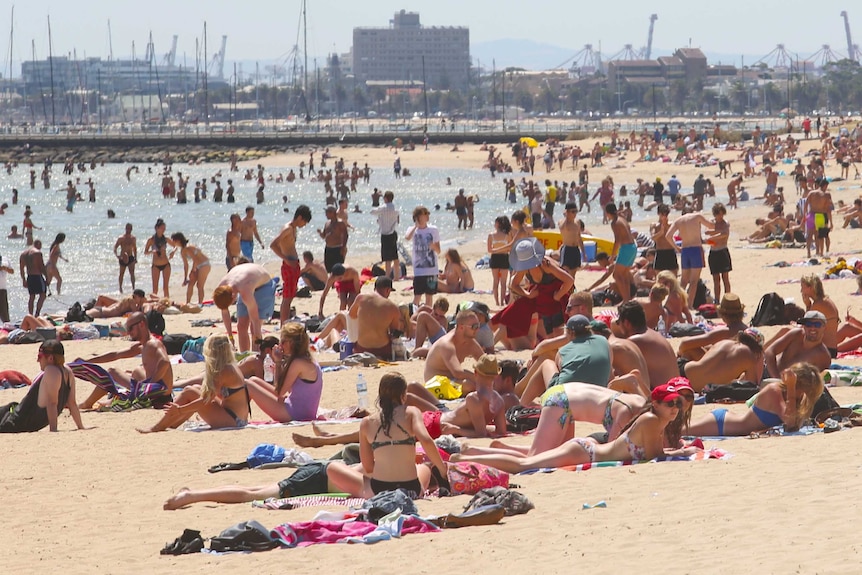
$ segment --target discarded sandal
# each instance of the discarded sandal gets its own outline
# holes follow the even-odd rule
[[[209,473],[215,473],[223,471],[231,470],[235,470],[248,469],[249,465],[247,461],[235,463],[228,463],[224,462],[213,466],[207,469]]]
[[[469,526],[474,526],[491,525],[499,523],[505,515],[505,509],[500,505],[495,504],[478,507],[470,511],[465,512],[458,515],[450,514],[443,516],[429,518],[429,521],[441,528],[457,528]]]
[[[189,529],[185,529],[182,535],[174,540],[172,543],[166,544],[164,548],[160,551],[160,555],[178,555],[198,553],[203,549],[204,543],[199,531]]]

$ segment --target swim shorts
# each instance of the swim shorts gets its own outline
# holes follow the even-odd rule
[[[616,259],[617,264],[624,267],[632,267],[637,256],[637,246],[634,242],[629,244],[624,244],[620,246]]]
[[[278,483],[279,490],[278,494],[279,498],[293,497],[325,493],[329,492],[326,470],[329,462],[315,462],[304,465],[300,467],[288,478],[283,480]]]
[[[27,283],[28,293],[31,295],[39,295],[47,293],[47,285],[44,276],[37,274],[27,275]]]
[[[581,253],[578,246],[562,246],[560,252],[560,262],[562,267],[572,269],[577,269],[581,267]]]
[[[276,288],[279,280],[278,278],[273,278],[270,282],[257,288],[254,293],[254,298],[258,307],[258,316],[260,319],[267,320],[271,319],[274,311],[275,295]],[[248,317],[249,314],[247,306],[242,300],[242,296],[238,296],[237,301],[237,310],[236,314],[237,318],[244,317]]]
[[[732,271],[732,262],[729,250],[727,247],[719,249],[711,249],[708,256],[708,262],[711,276]]]
[[[415,276],[413,280],[414,295],[435,295],[437,292],[437,283],[438,281],[436,276]]]
[[[281,274],[283,282],[283,298],[287,299],[291,299],[296,296],[297,288],[297,283],[300,276],[300,268],[298,260],[283,260],[281,268]]]
[[[701,246],[689,246],[687,247],[683,247],[681,251],[681,266],[683,270],[690,269],[698,269],[704,267],[704,263],[703,250]]]
[[[250,262],[254,262],[253,258],[253,254],[254,244],[253,240],[240,240],[240,246],[242,255],[247,258]]]
[[[655,270],[659,271],[670,270],[678,270],[679,267],[676,255],[676,250],[672,249],[657,249],[654,265]]]
[[[398,248],[397,244],[398,238],[397,232],[393,232],[392,234],[381,234],[381,261],[393,261],[398,260]]]

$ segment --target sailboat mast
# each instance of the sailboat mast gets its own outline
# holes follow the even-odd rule
[[[50,19],[50,16],[47,16],[49,44],[49,67],[51,87],[51,103],[52,121],[51,123],[52,127],[56,126],[55,115],[55,103],[54,84],[53,61],[52,39]]]

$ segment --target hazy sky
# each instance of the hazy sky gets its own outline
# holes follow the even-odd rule
[[[862,43],[862,7],[846,0],[820,0],[813,2],[771,0],[682,3],[678,0],[583,2],[556,0],[437,0],[433,2],[366,0],[307,0],[309,54],[321,56],[329,52],[347,52],[352,42],[352,28],[359,26],[386,26],[396,10],[419,11],[423,26],[468,25],[472,44],[510,38],[525,38],[572,49],[573,54],[589,43],[601,46],[605,55],[613,55],[629,42],[638,48],[646,44],[650,13],[658,14],[653,49],[669,50],[690,44],[711,52],[766,55],[780,42],[803,58],[829,43],[834,51],[847,52],[841,9],[848,9],[855,44]],[[48,54],[47,15],[51,17],[54,55],[64,55],[76,50],[79,57],[109,55],[108,20],[112,29],[113,51],[117,57],[130,55],[133,40],[138,54],[142,54],[151,30],[157,55],[168,52],[173,34],[179,35],[177,62],[195,63],[195,39],[203,36],[203,21],[207,20],[209,54],[216,52],[223,34],[228,35],[226,60],[284,60],[296,42],[301,0],[138,0],[28,0],[15,3],[13,61],[30,59],[33,39],[39,60]],[[9,21],[13,3],[2,2],[0,6],[0,52],[7,62],[0,70],[8,69]]]

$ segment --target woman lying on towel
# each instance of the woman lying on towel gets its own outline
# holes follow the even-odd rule
[[[688,455],[695,452],[695,448],[675,449],[665,449],[665,431],[668,425],[678,419],[683,401],[672,385],[664,384],[654,389],[651,394],[651,401],[622,431],[615,441],[600,445],[589,439],[574,438],[555,448],[533,455],[515,452],[503,454],[470,455],[464,453],[453,455],[449,461],[471,461],[488,465],[510,473],[516,473],[531,469],[549,467],[559,467],[608,461],[644,461],[660,456]]]
[[[281,344],[273,347],[272,356],[276,363],[275,386],[258,377],[249,377],[247,383],[251,398],[268,416],[277,421],[284,423],[292,421],[308,421],[316,419],[322,391],[322,370],[311,354],[309,338],[304,326],[300,323],[290,322],[282,327],[280,338]]]
[[[176,509],[196,502],[209,501],[224,503],[238,503],[274,497],[280,498],[330,492],[345,492],[353,496],[367,498],[379,492],[401,488],[416,497],[421,496],[427,489],[433,478],[438,484],[448,488],[446,477],[447,469],[433,441],[425,429],[420,411],[416,407],[405,407],[407,384],[402,374],[391,372],[382,375],[379,386],[379,413],[363,419],[360,428],[360,466],[348,466],[338,461],[313,463],[299,468],[294,475],[278,483],[251,487],[234,486],[192,491],[184,488],[163,504],[165,509]],[[433,466],[430,470],[426,464],[416,464],[416,442],[421,444]]]
[[[178,427],[196,413],[213,429],[236,427],[243,427],[247,424],[250,412],[249,396],[245,380],[236,362],[232,346],[226,334],[219,334],[208,337],[204,345],[205,370],[201,384],[187,386],[167,408],[162,419],[149,429],[138,429],[140,433],[156,432]]]
[[[699,420],[690,424],[686,434],[701,436],[741,436],[784,424],[785,431],[795,431],[810,417],[815,404],[823,392],[823,383],[818,368],[808,363],[795,363],[781,373],[781,381],[774,381],[763,386],[759,392],[746,403],[751,408],[743,412],[730,412],[726,409],[716,409]]]

